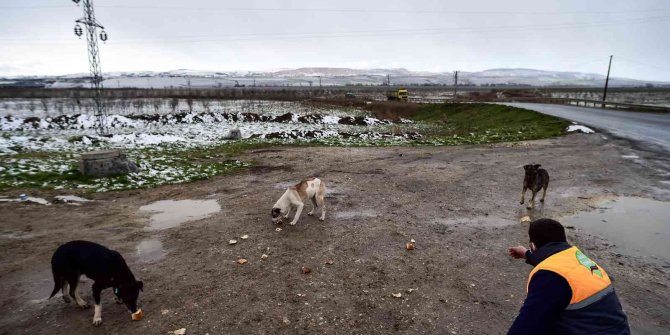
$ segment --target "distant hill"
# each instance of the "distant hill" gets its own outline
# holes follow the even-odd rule
[[[247,86],[318,86],[320,81],[322,86],[363,85],[380,85],[386,82],[388,75],[393,85],[453,85],[453,72],[418,72],[401,68],[377,69],[363,69],[320,67],[305,67],[294,69],[281,69],[266,71],[205,71],[182,69],[164,72],[143,71],[139,72],[115,72],[105,73],[104,85],[111,88],[120,87],[153,88],[188,87],[214,87]],[[474,72],[459,72],[459,84],[479,85],[573,86],[598,87],[604,86],[605,76],[600,74],[573,72],[564,72],[517,68],[503,68]],[[0,78],[0,86],[19,86],[32,87],[39,86],[56,88],[79,87],[88,87],[87,73],[58,76],[40,76]],[[613,87],[625,87],[653,85],[670,87],[670,82],[647,81],[626,78],[612,77],[609,84]]]

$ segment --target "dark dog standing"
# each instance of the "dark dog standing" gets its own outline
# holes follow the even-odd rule
[[[143,281],[137,281],[127,265],[124,259],[118,252],[92,242],[84,241],[71,241],[60,246],[55,252],[51,260],[54,283],[54,289],[49,298],[53,297],[61,289],[64,301],[68,304],[73,298],[80,308],[86,308],[90,306],[77,294],[77,286],[82,273],[94,281],[92,288],[93,295],[95,302],[95,309],[93,324],[97,326],[102,323],[101,314],[101,291],[112,286],[118,303],[123,302],[132,313],[137,312],[137,301],[139,294],[143,289]],[[69,297],[66,293],[69,287]]]
[[[541,164],[535,164],[533,165],[524,165],[525,175],[523,183],[522,197],[520,203],[524,205],[525,199],[525,194],[528,189],[530,189],[532,193],[532,198],[527,207],[529,209],[533,209],[536,194],[543,188],[543,194],[540,202],[544,202],[549,181],[549,177],[548,172],[544,169],[540,169]]]

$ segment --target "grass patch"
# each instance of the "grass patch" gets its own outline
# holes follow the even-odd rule
[[[101,192],[117,190],[127,190],[152,187],[168,184],[175,184],[207,179],[217,175],[222,175],[230,173],[238,169],[250,166],[249,164],[232,159],[220,149],[221,154],[214,157],[205,157],[197,150],[193,156],[191,150],[174,148],[163,148],[163,150],[129,150],[125,152],[131,161],[137,162],[140,172],[121,175],[97,178],[83,175],[78,171],[78,155],[70,153],[53,153],[46,158],[43,154],[19,158],[15,156],[10,158],[0,157],[0,191],[35,188],[48,189],[84,189],[93,192]]]
[[[565,134],[569,122],[555,117],[520,108],[494,104],[474,103],[462,103],[458,104],[422,105],[410,119],[417,121],[433,124],[426,134],[433,138],[456,137],[480,137],[491,142],[514,140],[531,140],[559,136]]]

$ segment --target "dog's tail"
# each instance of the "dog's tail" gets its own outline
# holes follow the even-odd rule
[[[54,296],[55,296],[57,292],[61,289],[61,285],[57,282],[54,283],[54,288],[49,298],[50,299]]]
[[[54,288],[49,298],[50,299],[54,296],[55,296],[58,291],[62,288],[63,280],[63,278],[54,271],[53,270],[55,269],[52,268],[53,277],[54,281]]]
[[[314,176],[316,184],[315,182],[316,191],[314,194],[313,199],[315,208],[319,208],[318,201],[315,200],[319,197],[319,193],[321,189],[324,185],[323,181],[317,177],[315,177]]]

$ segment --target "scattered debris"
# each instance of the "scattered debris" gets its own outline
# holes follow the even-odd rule
[[[415,243],[415,240],[413,239],[410,240],[411,243]]]
[[[224,136],[223,139],[230,140],[238,140],[242,139],[242,135],[240,129],[238,128],[234,128],[230,130],[229,133]]]
[[[414,250],[414,243],[413,243],[409,242],[411,243],[406,243],[406,250]]]
[[[412,292],[418,290],[416,289],[410,288],[406,290],[406,293],[411,294]]]
[[[241,236],[241,239],[244,240],[248,239],[249,236],[245,234],[246,235]]]
[[[531,218],[528,216],[523,216],[520,220],[521,223],[526,223],[531,222]]]
[[[162,311],[161,309],[161,314],[164,315],[168,314],[169,312],[169,310],[167,309],[163,309]]]
[[[334,264],[334,261],[332,260],[329,260],[325,261],[326,266],[327,265],[331,265]]]
[[[283,319],[283,323],[287,325],[290,324],[290,320],[288,318],[284,317]]]
[[[54,197],[56,201],[62,202],[65,203],[76,202],[74,203],[82,202],[80,203],[92,202],[92,200],[90,200],[80,197],[72,195],[60,195]]]
[[[18,199],[16,198],[0,198],[0,202],[32,202],[43,205],[47,205],[48,206],[52,204],[47,201],[47,200],[42,198],[30,197],[23,194]]]
[[[262,254],[261,256],[261,260],[267,260],[269,256],[266,254]]]
[[[43,205],[52,205],[48,201],[42,198],[31,197],[27,197],[26,201],[28,201]]]
[[[282,228],[277,227],[277,228],[274,230],[278,232],[282,231]]]
[[[133,321],[140,321],[143,317],[143,313],[142,309],[138,309],[136,312],[131,314],[131,317]]]
[[[237,244],[237,240],[232,239],[232,240],[229,241],[229,245],[232,245]]]
[[[311,269],[309,267],[305,266],[303,266],[302,269],[303,274],[307,274],[311,273]]]
[[[400,293],[392,293],[392,296],[395,298],[402,298],[402,294]]]
[[[247,263],[249,261],[245,260],[247,259],[241,258],[237,260],[237,263],[243,265]]]
[[[183,328],[169,332],[168,333],[168,334],[177,335],[185,335],[186,333],[186,328]]]

